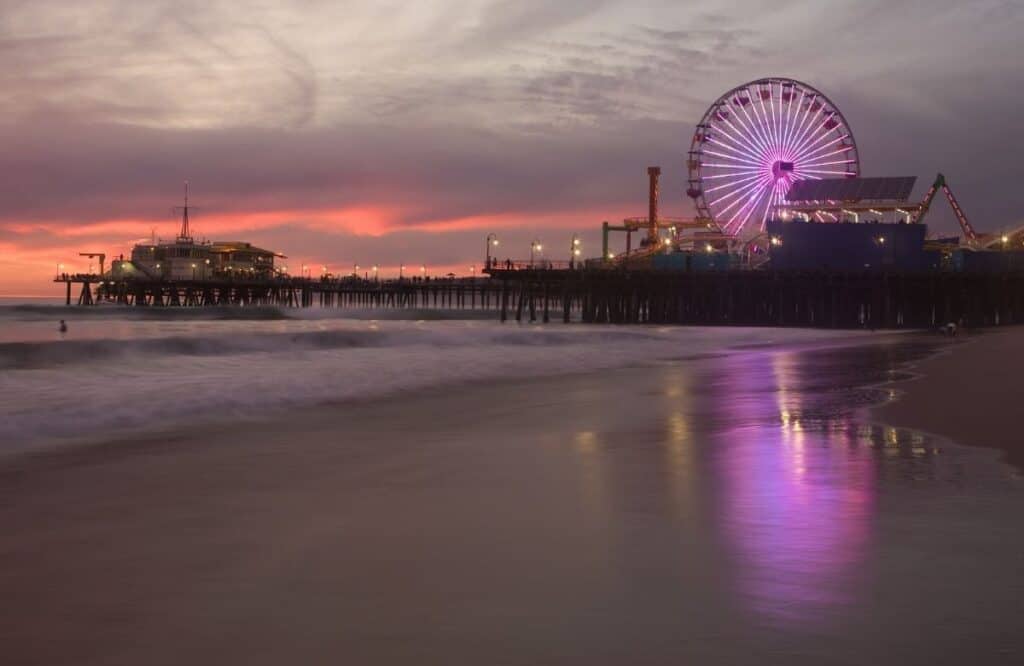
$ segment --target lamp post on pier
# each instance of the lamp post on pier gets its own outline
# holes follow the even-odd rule
[[[578,235],[574,233],[572,237],[570,252],[570,269],[574,269],[575,265],[576,257],[579,257],[581,253],[580,242]]]
[[[538,239],[534,239],[531,243],[530,260],[530,267],[533,268],[535,259],[535,253],[538,253],[542,251],[543,247]]]
[[[497,238],[494,233],[488,233],[486,240],[486,252],[485,267],[489,268],[491,264],[491,250],[492,246],[496,247],[499,243]]]

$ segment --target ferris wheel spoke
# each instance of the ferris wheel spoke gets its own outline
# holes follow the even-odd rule
[[[762,166],[762,163],[750,158],[737,156],[726,153],[722,153],[706,149],[704,149],[704,153],[712,155],[724,159],[732,160],[734,162],[743,163],[751,166],[758,167]]]
[[[714,180],[726,178],[735,179],[738,175],[742,175],[742,172],[728,172],[730,173],[715,174],[707,176],[703,176],[700,180]],[[756,170],[751,170],[751,174],[755,172],[760,176],[764,175],[764,169],[758,169]]]
[[[738,178],[731,182],[720,185],[704,190],[705,195],[726,188],[732,187],[735,185],[753,181],[765,177],[761,172]]]
[[[845,139],[849,135],[842,135],[831,140],[823,144],[821,142],[829,139],[832,135],[832,129],[826,129],[816,138],[799,149],[799,154],[806,160],[808,156],[820,151],[826,150],[831,146]]]
[[[799,102],[794,103],[794,92],[790,89],[790,99],[788,103],[787,113],[786,130],[784,137],[784,146],[791,146],[791,141],[793,137],[792,133],[794,128],[794,109],[799,110],[801,102],[803,101],[804,93],[801,89],[801,97]]]
[[[776,159],[780,159],[782,147],[776,115],[776,110],[774,100],[774,87],[770,80],[768,86],[768,100],[769,117],[768,115],[769,125],[773,139],[773,144],[776,149]]]
[[[805,163],[804,168],[814,168],[826,166],[832,166],[855,163],[855,160],[837,160],[833,161],[819,162],[809,163]]]
[[[774,89],[771,82],[769,82],[769,97],[768,99],[772,117],[772,126],[775,139],[775,144],[778,149],[781,150],[783,146],[782,141],[780,119],[777,117],[774,96]]]
[[[816,131],[815,124],[818,123],[818,117],[821,111],[825,108],[823,104],[819,102],[817,96],[812,96],[805,110],[805,115],[801,130],[793,141],[793,145],[794,149],[798,149],[799,147],[809,135]],[[820,106],[816,111],[811,111],[816,103]],[[822,118],[821,125],[826,121]]]
[[[760,155],[764,154],[764,149],[760,144],[756,136],[749,131],[737,114],[735,117],[743,129],[738,128],[728,119],[725,121],[734,132],[743,139],[745,143],[753,153]]]
[[[737,114],[734,116],[743,128],[743,134],[749,138],[750,142],[757,145],[759,154],[766,159],[770,151],[769,147],[755,127],[744,105],[740,104],[738,107],[740,111],[750,124],[744,123],[743,119]]]
[[[749,89],[745,93],[751,96],[750,111],[743,110],[743,114],[751,125],[751,132],[755,134],[759,137],[764,148],[766,160],[771,161],[775,159],[775,149],[772,144],[771,138],[765,128],[765,124],[758,112],[758,107],[760,100],[760,89],[758,92],[759,99],[755,99],[755,95],[752,95]]]
[[[752,183],[737,187],[719,198],[709,203],[710,206],[716,206],[731,200],[734,202],[719,211],[719,215],[727,212],[739,202],[743,200],[743,196],[753,191],[764,183],[770,182],[771,178],[766,176]]]
[[[764,104],[764,98],[762,94],[763,90],[758,88],[757,92],[758,104],[760,108],[761,112],[761,116],[764,120],[765,131],[767,134],[767,120],[768,114]],[[755,115],[757,115],[757,105],[754,108]]]
[[[716,138],[712,137],[707,142],[724,150],[728,150],[734,155],[743,159],[749,159],[760,165],[759,156],[755,154],[752,155],[749,151],[738,148],[730,143],[720,141]],[[705,149],[705,152],[711,152]]]
[[[709,206],[721,206],[718,214],[723,214],[727,212],[736,205],[743,200],[744,196],[753,191],[764,183],[771,179],[767,177],[762,177],[754,182],[736,187],[713,201],[709,201]],[[724,205],[731,201],[732,204]]]
[[[756,172],[763,173],[764,169],[760,167],[755,168],[743,165],[739,165],[716,163],[706,163],[702,166],[720,169],[731,169],[730,174],[731,175]]]
[[[843,175],[847,175],[851,172],[845,171],[822,170],[814,169],[801,169],[799,172],[803,174],[824,174]]]
[[[798,144],[794,146],[794,152],[799,155],[805,150],[819,143],[823,138],[827,138],[829,134],[828,130],[824,130],[824,125],[827,121],[827,117],[822,119],[806,137],[801,140]]]
[[[809,159],[823,159],[849,152],[853,147],[847,146],[827,153],[819,154],[815,154],[822,150],[826,149],[830,146],[826,145],[815,151],[806,155],[798,156],[803,162]],[[837,141],[848,138],[849,134],[836,140]]]
[[[762,185],[761,189],[756,192],[749,200],[745,206],[738,211],[737,215],[731,223],[739,218],[739,222],[734,229],[736,234],[743,229],[763,198],[764,193],[771,184],[770,180]],[[747,214],[742,214],[745,209]]]
[[[761,123],[754,119],[757,117],[755,100],[749,89],[745,87],[744,91],[747,100],[747,104],[738,105],[747,122],[743,124],[738,115],[737,118],[741,122],[747,130],[748,134],[757,139],[758,144],[761,146],[763,155],[767,161],[772,152],[771,143]],[[751,112],[755,114],[751,118]]]
[[[801,108],[797,118],[799,118],[797,126],[789,145],[794,146],[799,143],[811,121],[811,109],[817,98],[817,95],[812,94],[806,103],[801,103]]]
[[[738,139],[720,127],[716,129],[716,133],[721,135],[727,137],[737,152],[740,152],[752,156],[763,157],[763,150],[753,144],[744,136],[738,130],[734,129],[743,139]],[[717,136],[713,137],[713,140],[722,146],[722,142],[716,140]]]
[[[766,204],[764,207],[759,228],[762,232],[765,228],[765,227],[769,211],[775,207],[778,193],[779,181],[777,181],[773,184],[772,189],[767,198]]]
[[[768,176],[742,189],[739,196],[732,201],[732,203],[720,210],[718,215],[724,216],[737,206],[741,206],[731,218],[730,222],[735,221],[736,217],[753,201],[754,201],[764,188],[770,184],[771,180]]]
[[[829,113],[822,114],[821,120],[808,135],[794,149],[799,152],[812,147],[824,139],[831,137],[834,129],[841,133],[839,120],[831,127],[827,126],[830,120],[835,120],[836,110],[830,109]]]

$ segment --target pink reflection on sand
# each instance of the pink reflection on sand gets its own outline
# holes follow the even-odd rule
[[[852,603],[870,538],[874,496],[874,470],[871,457],[849,440],[848,429],[833,421],[827,433],[808,429],[799,416],[808,405],[799,404],[808,394],[791,389],[798,371],[793,355],[781,352],[767,355],[770,363],[752,370],[750,364],[729,368],[730,389],[743,394],[743,398],[723,404],[726,416],[741,425],[727,432],[715,462],[723,485],[719,506],[719,522],[736,565],[735,585],[749,607],[770,623],[827,618],[828,612]]]

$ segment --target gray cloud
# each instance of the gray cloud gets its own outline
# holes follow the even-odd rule
[[[198,196],[214,211],[233,212],[398,203],[408,212],[401,225],[412,230],[427,220],[516,213],[532,234],[565,210],[643,210],[644,166],[660,163],[666,170],[666,206],[671,213],[686,214],[683,163],[693,126],[711,100],[738,83],[765,75],[790,75],[819,87],[837,102],[856,132],[867,173],[931,175],[945,171],[980,228],[995,228],[1019,220],[1024,196],[1014,181],[1024,136],[1017,128],[1024,78],[1017,64],[1024,12],[1017,2],[762,2],[750,0],[726,8],[716,2],[511,2],[492,0],[408,3],[261,2],[240,13],[235,2],[62,1],[5,3],[0,8],[0,83],[6,94],[0,98],[0,225],[34,222],[71,226],[95,220],[157,217],[176,201],[181,179],[190,178]],[[472,247],[474,233],[448,235],[444,248]],[[280,226],[272,241],[307,238],[292,227]]]

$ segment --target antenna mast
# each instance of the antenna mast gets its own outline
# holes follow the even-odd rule
[[[189,182],[186,180],[184,184],[185,188],[184,205],[182,209],[182,226],[177,240],[180,242],[193,242],[190,232],[189,221],[189,213],[188,196]]]

